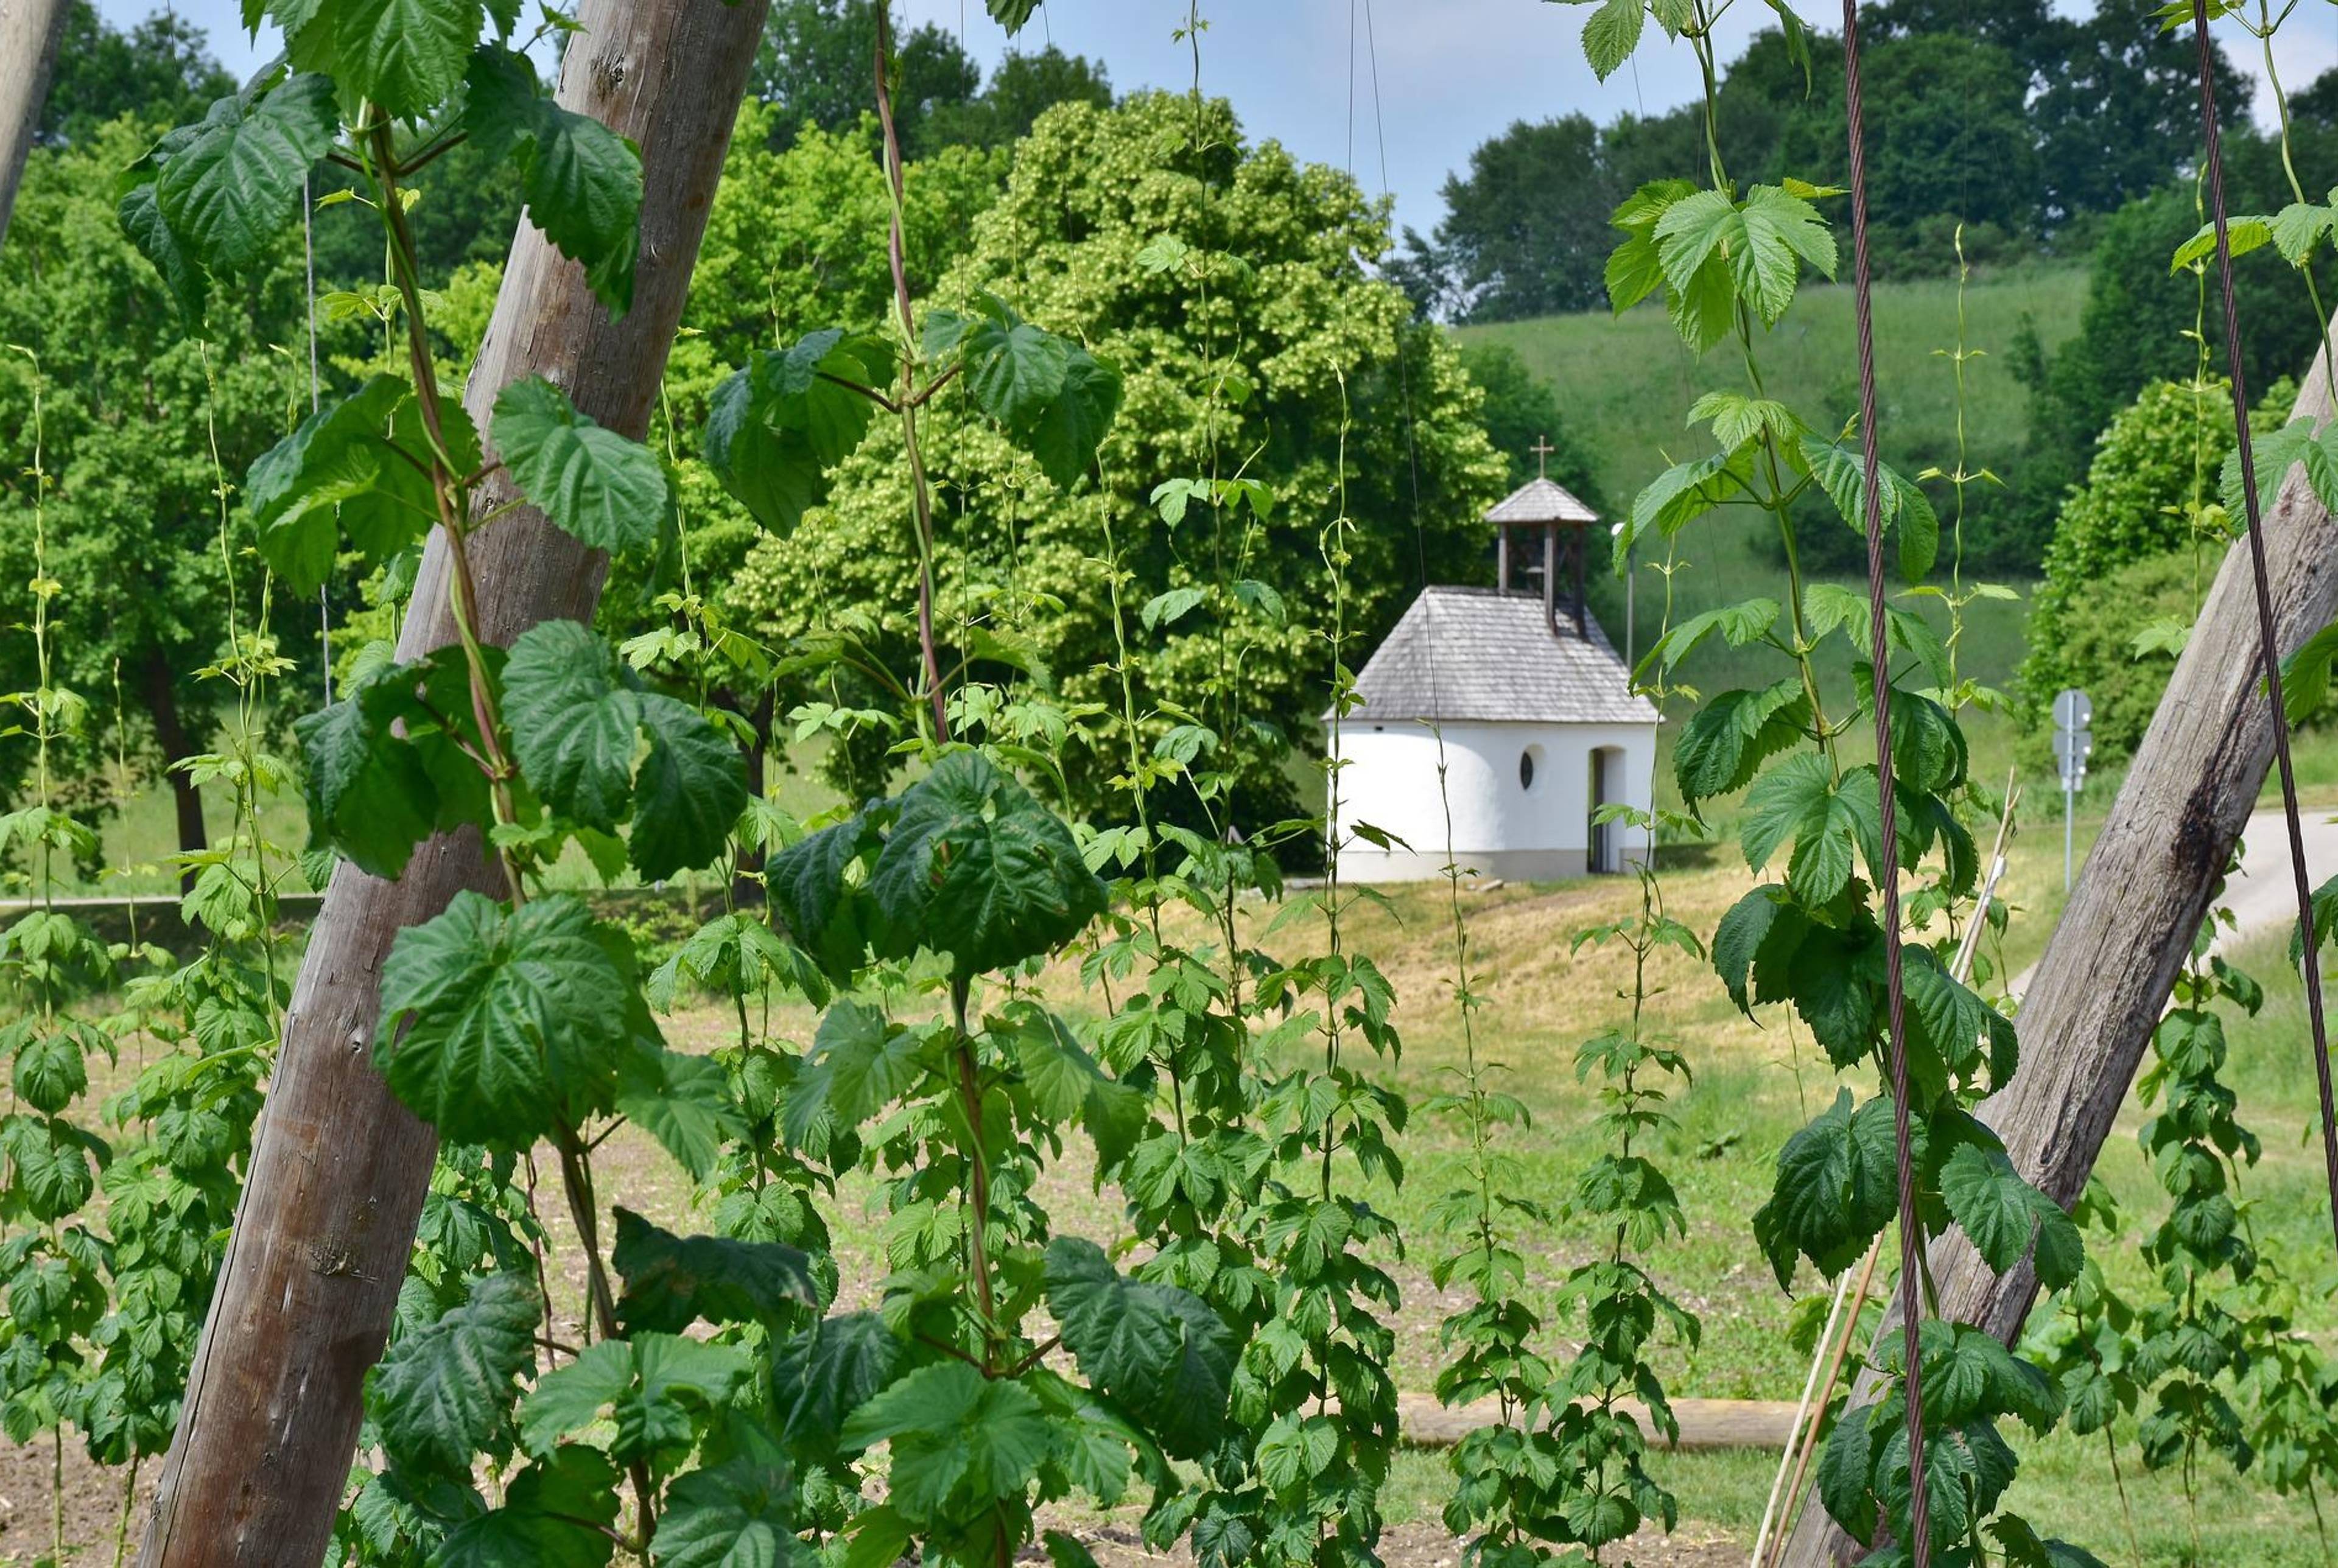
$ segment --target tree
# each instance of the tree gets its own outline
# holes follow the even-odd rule
[[[2014,345],[2012,365],[2029,387],[2029,434],[2001,517],[2001,548],[2015,563],[2042,561],[2065,491],[2087,478],[2098,435],[2153,380],[2187,379],[2193,375],[2202,334],[2213,353],[2222,354],[2223,320],[2200,277],[2189,270],[2171,272],[2168,259],[2206,220],[2196,193],[2188,179],[2127,203],[2103,223],[2093,250],[2078,332],[2048,358],[2030,334]],[[2249,384],[2264,387],[2309,363],[2321,329],[2289,283],[2286,266],[2270,248],[2235,260],[2235,281],[2245,298],[2273,299],[2278,306],[2252,313],[2243,344]],[[2233,212],[2277,211],[2290,201],[2277,144],[2253,133],[2225,137],[2229,204]],[[2300,116],[2293,132],[2304,167],[2329,167],[2338,161],[2338,132],[2325,121]]]
[[[1263,584],[1227,623],[1243,647],[1241,731],[1225,726],[1244,785],[1235,810],[1246,831],[1294,814],[1283,759],[1313,725],[1322,690],[1320,534],[1341,500],[1359,522],[1347,623],[1366,647],[1408,603],[1422,574],[1408,449],[1408,406],[1419,456],[1420,524],[1431,580],[1469,580],[1485,571],[1484,507],[1499,494],[1504,470],[1478,421],[1480,398],[1440,331],[1410,326],[1406,299],[1357,260],[1385,249],[1384,218],[1347,176],[1296,162],[1276,144],[1245,145],[1226,105],[1148,93],[1110,110],[1063,104],[1042,118],[1020,152],[998,204],[975,222],[972,250],[933,290],[943,307],[972,306],[987,291],[1086,345],[1125,377],[1125,398],[1095,480],[1062,487],[1012,458],[997,431],[952,394],[920,415],[939,495],[939,607],[958,654],[982,660],[1027,656],[1066,704],[1117,698],[1111,590],[1100,566],[1107,524],[1132,580],[1122,591],[1135,647],[1138,704],[1199,703],[1219,668],[1218,626],[1203,612],[1140,626],[1138,610],[1156,594],[1226,576]],[[903,605],[916,568],[905,485],[871,441],[790,540],[758,544],[728,590],[738,613],[779,640],[840,630],[836,607]],[[1152,499],[1164,476],[1208,476],[1213,434],[1224,472],[1262,482],[1274,499],[1260,514],[1194,504],[1168,518]],[[1109,785],[1125,754],[1075,740],[1063,761],[1074,806],[1112,817],[1126,798]],[[914,640],[905,615],[885,611],[857,634],[884,666],[910,670]],[[1247,385],[1231,409],[1213,398],[1213,366],[1241,366]]]
[[[1557,396],[1548,383],[1535,377],[1516,349],[1504,343],[1465,342],[1459,350],[1463,367],[1484,394],[1479,418],[1492,449],[1508,464],[1506,482],[1514,488],[1544,472],[1596,511],[1606,510],[1593,459],[1571,436]],[[1538,459],[1532,449],[1545,441],[1554,446],[1546,462]]]
[[[951,146],[1003,148],[1027,136],[1041,114],[1059,103],[1084,103],[1098,108],[1109,107],[1115,99],[1105,67],[1050,44],[1035,53],[1010,50],[993,71],[979,93],[969,99],[933,106],[917,125],[915,140],[908,145],[909,155],[925,160]]]
[[[1449,211],[1436,235],[1459,314],[1469,320],[1503,320],[1596,307],[1605,302],[1600,272],[1614,239],[1608,221],[1619,195],[1599,166],[1599,133],[1590,119],[1578,113],[1536,124],[1519,122],[1472,151],[1468,176],[1449,175],[1441,191]]]
[[[221,505],[212,442],[225,473],[237,477],[307,409],[306,358],[271,351],[270,345],[297,343],[305,308],[298,235],[264,255],[241,289],[211,299],[201,341],[189,337],[167,288],[121,230],[113,179],[145,150],[152,130],[127,120],[84,129],[73,143],[34,152],[0,270],[0,341],[40,345],[39,368],[16,354],[0,363],[0,429],[8,432],[0,489],[0,576],[18,583],[32,577],[31,402],[36,381],[43,390],[50,573],[64,585],[53,608],[58,679],[94,705],[109,731],[117,677],[136,760],[149,777],[208,750],[231,689],[200,673],[225,653],[227,597],[240,596],[248,625],[261,600],[258,563],[222,557]],[[186,774],[170,770],[182,851],[205,848],[201,800]],[[15,691],[37,685],[23,639],[0,642],[0,680]],[[296,655],[313,644],[313,614],[284,618],[288,652]],[[101,732],[93,750],[66,761],[88,771],[112,744]]]
[[[2145,7],[2104,4],[2076,32],[2067,54],[2043,72],[2032,113],[2038,135],[2044,201],[2049,227],[2079,214],[2109,212],[2157,188],[2193,161],[2200,138],[2198,63],[2189,30],[2165,31]],[[2219,46],[2215,50],[2216,102],[2228,133],[2246,127],[2254,83],[2233,66]]]
[[[87,0],[72,0],[66,13],[64,38],[40,124],[40,141],[48,145],[84,139],[109,122],[128,114],[165,126],[197,117],[210,102],[234,91],[236,83],[209,52],[204,32],[168,10],[158,11],[126,33],[103,19]]]
[[[1919,33],[1884,40],[1864,50],[1871,245],[1877,274],[1889,276],[1951,271],[1956,261],[1951,238],[1959,222],[1968,226],[1968,256],[1984,256],[2012,236],[2034,244],[2039,230],[2038,155],[2028,116],[2029,74],[2013,53],[2001,45],[1949,33]],[[1847,131],[1839,79],[1829,74],[1822,93],[1790,117],[1781,151],[1784,162],[1835,185],[1848,184]]]

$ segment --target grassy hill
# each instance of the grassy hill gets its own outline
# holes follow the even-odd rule
[[[1462,341],[1507,343],[1557,392],[1575,438],[1589,446],[1612,508],[1620,513],[1641,487],[1670,463],[1701,452],[1704,436],[1685,427],[1685,411],[1703,390],[1743,387],[1744,372],[1727,347],[1699,361],[1679,344],[1661,309],[1648,305],[1617,318],[1602,311],[1460,328]],[[1953,466],[1957,407],[1949,350],[1957,343],[1957,286],[1952,279],[1879,284],[1874,294],[1880,430],[1886,461],[1911,475],[1931,465]],[[2024,442],[2028,394],[2011,373],[2009,348],[2026,317],[2049,353],[2075,330],[2087,280],[2083,267],[2029,265],[1975,277],[1966,291],[1967,343],[1988,357],[1968,363],[1966,419],[1970,462],[2005,473]],[[1760,345],[1767,390],[1815,424],[1839,424],[1856,409],[1857,389],[1852,294],[1845,286],[1807,289],[1786,321]],[[1692,564],[1675,578],[1675,610],[1688,612],[1746,596],[1780,575],[1754,514],[1739,507],[1714,514],[1684,531],[1681,553]],[[2023,605],[1979,605],[1966,646],[1983,679],[2000,680],[2019,658]],[[1663,580],[1644,568],[1639,583],[1643,628],[1656,624],[1648,608],[1661,599]],[[1712,688],[1730,678],[1725,664],[1698,670],[1697,683]],[[1616,610],[1604,599],[1612,632],[1622,642]]]

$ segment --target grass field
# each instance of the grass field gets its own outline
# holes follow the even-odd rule
[[[1685,426],[1685,410],[1704,390],[1744,388],[1744,371],[1726,345],[1699,361],[1680,344],[1662,310],[1646,305],[1616,318],[1603,310],[1459,329],[1462,341],[1508,344],[1557,392],[1573,437],[1591,453],[1611,511],[1621,515],[1644,485],[1673,462],[1703,454],[1705,436]],[[1967,344],[1987,357],[1968,363],[1966,414],[1970,464],[2006,474],[2023,444],[2029,414],[2027,391],[2012,374],[2009,347],[2026,319],[2049,353],[2075,330],[2087,279],[2082,267],[2029,265],[1976,275],[1967,292]],[[1940,353],[1957,343],[1957,286],[1951,279],[1882,283],[1874,291],[1880,432],[1885,461],[1911,476],[1930,466],[1955,466],[1956,400],[1951,363]],[[1814,424],[1839,425],[1857,409],[1852,299],[1849,289],[1819,286],[1804,293],[1789,323],[1759,344],[1765,389]],[[1688,564],[1673,577],[1675,617],[1760,593],[1779,597],[1783,575],[1762,514],[1744,506],[1721,509],[1682,531],[1676,554]],[[1974,605],[1967,643],[1975,673],[1998,681],[2019,662],[2024,604]],[[1645,558],[1636,579],[1642,648],[1659,623],[1665,581]],[[1693,662],[1688,678],[1711,691],[1734,684],[1735,662],[1717,649]],[[1624,639],[1616,589],[1602,583],[1602,617],[1620,648]]]

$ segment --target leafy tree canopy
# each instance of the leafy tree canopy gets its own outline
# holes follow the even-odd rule
[[[1985,260],[2050,244],[2077,220],[2108,213],[2190,167],[2198,136],[2196,67],[2187,36],[2163,33],[2144,9],[2107,5],[2083,22],[2057,16],[2039,0],[1987,0],[1976,9],[1946,0],[1900,0],[1879,8],[1865,50],[1872,238],[1880,274],[1946,273],[1956,266],[1949,238],[1959,220],[1968,224],[1967,256]],[[1479,147],[1443,189],[1449,212],[1431,238],[1410,234],[1399,277],[1424,309],[1469,320],[1498,320],[1602,306],[1608,214],[1636,188],[1659,179],[1703,175],[1708,163],[1703,103],[1653,116],[1625,114],[1603,128],[1578,115],[1512,126]],[[1840,73],[1808,70],[1777,30],[1757,33],[1720,85],[1714,108],[1733,174],[1744,185],[1793,174],[1841,182],[1846,154]],[[2246,133],[2251,82],[2219,57],[2218,103],[2236,132]]]
[[[932,23],[904,30],[895,19],[892,98],[904,152],[918,159],[952,145],[1001,147],[1025,134],[1043,110],[1060,101],[1110,104],[1111,86],[1101,65],[1048,45],[1035,54],[1011,51],[985,83],[981,68],[951,32]],[[871,0],[780,0],[771,9],[751,84],[751,94],[777,112],[764,127],[773,147],[784,151],[808,125],[833,132],[859,128],[870,104],[877,13]],[[868,130],[868,146],[877,145],[873,121]]]
[[[214,290],[202,342],[188,336],[165,283],[125,236],[115,213],[114,175],[143,152],[152,129],[123,120],[93,128],[65,146],[33,153],[0,263],[0,342],[38,345],[39,368],[19,353],[0,357],[0,574],[19,584],[31,579],[34,543],[33,395],[41,390],[48,571],[63,586],[50,605],[58,681],[93,704],[93,727],[80,759],[93,790],[106,788],[93,764],[110,752],[117,676],[134,761],[150,769],[207,749],[233,691],[201,672],[225,653],[226,598],[240,594],[249,626],[260,603],[260,567],[247,556],[223,561],[212,437],[231,480],[308,410],[305,358],[274,347],[300,343],[305,295],[298,234],[263,256],[237,291]],[[15,691],[37,686],[28,638],[0,639],[0,681]],[[299,655],[314,612],[282,618],[288,654]]]
[[[209,53],[204,33],[168,10],[160,10],[125,33],[106,21],[87,0],[74,0],[70,6],[38,132],[42,144],[84,141],[106,122],[127,113],[166,125],[198,117],[210,102],[236,90],[233,79]]]
[[[2097,757],[2109,762],[2130,753],[2157,705],[2181,629],[2189,627],[2222,559],[2227,519],[2221,506],[2221,469],[2234,444],[2230,397],[2225,382],[2159,381],[2150,385],[2104,429],[2085,485],[2071,491],[2062,505],[2026,631],[2029,652],[2018,673],[2018,714],[2031,732],[2028,743],[2039,759],[2045,755],[2045,718],[2054,693],[2067,687],[2083,687],[2095,696]],[[2252,422],[2262,436],[2285,420],[2294,384],[2270,387]]]
[[[1322,629],[1331,610],[1318,589],[1321,530],[1338,513],[1344,446],[1347,512],[1358,522],[1348,621],[1368,644],[1401,610],[1421,576],[1407,455],[1406,390],[1419,449],[1420,520],[1432,578],[1467,581],[1483,571],[1482,510],[1499,492],[1505,470],[1478,422],[1481,396],[1440,334],[1410,327],[1404,297],[1358,262],[1385,246],[1384,215],[1347,177],[1243,142],[1230,109],[1187,99],[1144,94],[1109,110],[1066,104],[1043,116],[1017,159],[1000,201],[973,224],[972,247],[932,291],[942,308],[975,309],[987,291],[1070,337],[1120,369],[1126,390],[1095,479],[1061,487],[1023,460],[955,388],[920,415],[940,504],[938,605],[960,657],[1025,663],[1070,704],[1116,699],[1111,585],[1099,563],[1108,523],[1132,580],[1121,588],[1141,709],[1163,701],[1201,705],[1230,645],[1241,649],[1240,713],[1258,724],[1223,726],[1240,756],[1246,793],[1237,813],[1251,828],[1289,814],[1293,791],[1280,765],[1321,707]],[[776,639],[849,632],[886,668],[909,670],[915,636],[905,612],[842,609],[909,604],[915,556],[905,483],[879,452],[889,429],[844,466],[828,506],[811,512],[791,539],[755,546],[728,590],[739,612]],[[1213,440],[1225,467],[1268,487],[1271,505],[1156,508],[1152,491],[1163,475],[1209,476]],[[1073,743],[1064,762],[1077,808],[1108,817],[1119,808],[1109,748]],[[1170,590],[1211,583],[1219,573],[1264,589],[1224,603],[1225,628],[1193,604],[1139,627],[1138,608]],[[1228,371],[1242,383],[1233,395],[1211,396]]]

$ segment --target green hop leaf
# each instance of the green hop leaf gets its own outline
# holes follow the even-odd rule
[[[611,1262],[625,1282],[618,1316],[629,1331],[679,1332],[698,1319],[715,1324],[784,1321],[804,1308],[818,1308],[820,1293],[805,1255],[796,1248],[716,1237],[678,1237],[620,1206],[615,1210],[616,1235]]]
[[[539,1297],[534,1282],[518,1273],[496,1272],[475,1279],[466,1299],[427,1327],[398,1338],[372,1376],[372,1407],[387,1450],[396,1462],[467,1479],[475,1455],[485,1449],[509,1416],[518,1394],[516,1379],[534,1360],[534,1336],[542,1321]]]
[[[330,0],[312,24],[291,34],[291,57],[304,68],[330,73],[349,95],[368,100],[396,118],[414,121],[454,94],[482,25],[481,0]],[[319,35],[329,35],[330,54],[320,58]]]
[[[989,1378],[965,1362],[948,1361],[918,1368],[858,1408],[845,1423],[840,1440],[846,1450],[860,1451],[890,1441],[889,1504],[914,1525],[978,1512],[1000,1499],[1018,1494],[1054,1447],[1054,1429],[1039,1400],[1017,1380]]]
[[[418,662],[376,669],[348,688],[342,700],[293,722],[305,765],[304,787],[314,839],[332,846],[368,874],[393,880],[402,874],[415,846],[435,832],[490,820],[491,808],[486,781],[457,743],[469,709],[468,670],[459,651],[450,648]]]
[[[1046,1298],[1081,1370],[1097,1392],[1136,1417],[1173,1455],[1196,1458],[1220,1439],[1235,1358],[1233,1338],[1223,1320],[1200,1298],[1177,1288],[1122,1279],[1095,1242],[1059,1236],[1046,1248]]]
[[[794,1491],[785,1470],[742,1458],[682,1476],[672,1486],[652,1544],[652,1558],[663,1568],[777,1568],[803,1560],[793,1512]]]
[[[764,527],[785,535],[828,494],[830,472],[858,447],[877,409],[861,387],[875,389],[891,376],[892,354],[879,339],[828,329],[809,335],[781,353],[759,352],[715,390],[706,432],[706,460],[724,486]]]
[[[900,797],[896,818],[871,875],[869,887],[879,906],[902,936],[954,958],[954,973],[963,979],[1050,952],[1077,934],[1105,906],[1104,885],[1086,867],[1069,829],[1022,786],[974,750],[951,752]]]
[[[375,1045],[375,1062],[399,1099],[450,1142],[524,1150],[564,1122],[573,1128],[610,1105],[616,1089],[619,1054],[630,1044],[634,962],[629,943],[597,926],[584,903],[566,894],[540,898],[512,913],[481,895],[465,890],[437,918],[399,933],[382,971],[382,1024]]]
[[[804,1063],[781,1107],[781,1124],[790,1146],[800,1149],[822,1146],[837,1129],[851,1129],[904,1095],[938,1058],[938,1042],[932,1034],[891,1023],[879,1009],[853,997],[840,1000],[822,1018]]]
[[[1087,468],[1116,415],[1123,391],[1120,372],[1070,341],[1025,321],[996,297],[985,293],[978,303],[980,317],[967,324],[958,344],[968,386],[977,406],[1030,453],[1055,484],[1068,489]]]
[[[450,1531],[432,1563],[434,1568],[605,1568],[615,1544],[604,1530],[615,1524],[622,1483],[617,1468],[596,1448],[572,1444],[525,1468],[510,1482],[502,1507],[469,1519]]]
[[[743,764],[735,748],[696,711],[674,699],[644,690],[605,640],[579,622],[555,620],[535,625],[515,641],[504,672],[505,710],[523,773],[554,809],[588,828],[613,832],[631,803],[630,857],[644,877],[658,880],[719,858],[747,799]],[[636,770],[637,734],[649,743]]]
[[[523,493],[559,527],[589,546],[613,553],[654,546],[669,500],[663,466],[648,448],[597,424],[576,410],[565,393],[540,377],[508,385],[497,397],[490,429],[494,444]]]
[[[562,1437],[591,1426],[606,1411],[617,1428],[609,1452],[621,1462],[687,1450],[700,1417],[725,1400],[751,1368],[746,1352],[738,1347],[709,1344],[671,1334],[642,1333],[624,1340],[604,1340],[589,1348],[575,1360],[541,1378],[520,1406],[520,1433],[523,1447],[539,1456],[554,1453]]]
[[[177,240],[216,278],[244,275],[260,260],[275,237],[298,212],[305,175],[330,150],[338,129],[333,81],[323,74],[292,74],[257,96],[250,91],[218,100],[184,141],[170,138],[155,152],[162,163],[154,191],[161,217]]]
[[[2068,1213],[2019,1175],[2004,1152],[1967,1143],[1955,1148],[1943,1166],[1939,1181],[1943,1200],[1990,1267],[2001,1274],[2017,1267],[2037,1239],[2036,1265],[2040,1285],[2048,1290],[2061,1290],[2075,1282],[2083,1265],[2083,1244]]]
[[[204,318],[208,296],[208,274],[163,218],[157,192],[157,171],[147,167],[126,176],[116,213],[125,234],[156,270],[179,309],[182,324],[192,335],[199,332]]]
[[[838,1442],[847,1415],[860,1408],[899,1377],[909,1357],[909,1347],[875,1311],[863,1311],[825,1318],[811,1332],[783,1341],[772,1365],[772,1389],[790,1442],[826,1449]]]

